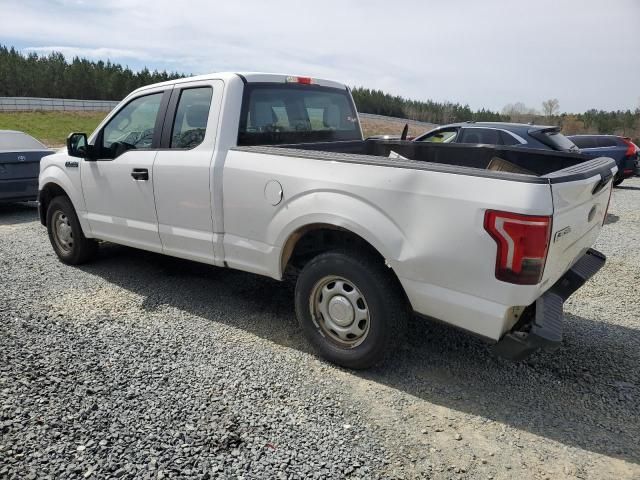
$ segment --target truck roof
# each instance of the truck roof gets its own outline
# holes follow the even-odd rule
[[[255,72],[216,72],[207,74],[176,79],[167,81],[144,86],[139,88],[132,93],[165,85],[170,85],[201,80],[206,80],[219,79],[224,81],[239,78],[244,82],[249,83],[258,83],[262,82],[277,83],[287,83],[287,81],[296,78],[310,78],[313,84],[327,87],[345,89],[347,85],[330,80],[307,76],[286,74]]]

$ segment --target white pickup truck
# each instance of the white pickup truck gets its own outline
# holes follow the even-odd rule
[[[43,158],[39,180],[40,218],[61,261],[73,265],[91,259],[100,240],[281,279],[287,270],[297,274],[295,309],[304,334],[323,357],[349,368],[365,368],[381,360],[401,340],[407,320],[414,313],[459,327],[490,340],[499,354],[519,360],[539,348],[555,348],[562,340],[563,301],[604,265],[605,257],[590,248],[604,224],[616,162],[607,158],[590,159],[578,154],[482,145],[443,145],[391,140],[364,140],[349,89],[333,81],[283,75],[220,73],[170,81],[137,89],[121,102],[89,137],[81,133],[70,134],[66,151]]]

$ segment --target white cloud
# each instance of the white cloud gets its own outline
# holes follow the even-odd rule
[[[590,108],[635,108],[640,81],[640,63],[634,61],[640,48],[640,36],[632,26],[640,16],[640,1],[618,0],[615,7],[598,0],[545,0],[524,4],[510,0],[404,1],[324,0],[320,3],[291,0],[247,0],[231,2],[156,0],[102,0],[98,2],[79,2],[72,0],[24,0],[9,7],[0,0],[0,15],[4,22],[1,42],[46,51],[53,45],[68,56],[78,55],[195,74],[223,70],[277,71],[329,77],[355,85],[362,85],[413,98],[467,102],[473,107],[499,109],[518,100],[538,109],[543,99],[559,97],[561,110],[580,111]]]

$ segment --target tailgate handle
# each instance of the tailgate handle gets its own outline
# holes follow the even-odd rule
[[[599,182],[594,186],[592,193],[594,195],[602,190],[609,182],[612,179],[613,175],[609,169],[606,173],[602,173],[600,174],[601,178]]]

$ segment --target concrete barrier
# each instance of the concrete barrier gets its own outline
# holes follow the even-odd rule
[[[116,101],[90,100],[70,99],[26,97],[0,97],[0,111],[8,112],[13,111],[37,111],[41,110],[48,111],[110,111],[120,102]]]

